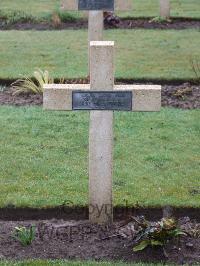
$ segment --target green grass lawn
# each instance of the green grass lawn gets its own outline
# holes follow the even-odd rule
[[[159,264],[137,263],[133,263],[113,262],[97,262],[93,261],[89,262],[81,261],[82,262],[59,260],[30,260],[32,261],[16,262],[17,261],[13,262],[8,261],[0,262],[0,266],[48,266],[46,265],[51,266],[163,266],[163,265],[167,266],[170,264]]]
[[[89,116],[88,112],[53,112],[43,111],[41,107],[23,107],[19,108],[6,106],[0,106],[0,182],[1,186],[0,201],[1,208],[10,205],[36,207],[59,206],[67,199],[80,206],[87,205],[88,189],[88,122]],[[116,112],[114,132],[115,136],[114,149],[114,176],[113,181],[115,205],[125,205],[125,200],[132,206],[137,203],[141,206],[163,206],[167,204],[175,206],[187,206],[200,207],[200,194],[191,192],[200,189],[200,181],[199,177],[200,167],[200,152],[199,148],[200,140],[200,110],[194,110],[188,111],[164,108],[159,113],[138,113]]]
[[[51,14],[59,9],[60,4],[60,0],[39,0],[35,1],[33,0],[29,0],[27,5],[27,0],[1,0],[0,10],[7,13],[11,11],[21,10],[28,14],[30,14],[40,19],[43,18],[50,18]],[[134,10],[127,12],[120,12],[119,15],[123,17],[151,17],[159,15],[159,0],[132,0],[133,2]],[[187,17],[200,18],[200,9],[199,0],[171,0],[171,15],[177,17]],[[71,17],[71,14],[75,17],[81,17],[81,12],[77,13],[78,12],[73,12],[73,13],[69,13]]]
[[[116,78],[132,78],[139,79],[143,78],[147,79],[154,78],[167,79],[171,80],[176,79],[191,79],[195,77],[191,64],[191,57],[200,61],[200,36],[198,30],[183,30],[179,31],[171,30],[164,30],[160,31],[156,30],[112,30],[104,32],[104,40],[114,40],[116,47]],[[63,77],[70,78],[87,76],[87,30],[78,30],[76,31],[68,30],[66,31],[47,31],[43,32],[31,31],[0,31],[0,79],[19,78],[21,74],[31,76],[35,68],[48,69],[53,77]]]
[[[159,0],[132,0],[134,9],[133,11],[125,12],[119,12],[120,17],[154,17],[159,16]],[[199,0],[170,0],[171,6],[171,16],[174,17],[183,17],[200,18],[200,7]]]

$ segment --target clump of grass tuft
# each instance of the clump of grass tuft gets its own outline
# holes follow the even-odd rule
[[[77,21],[78,17],[77,17],[72,13],[60,10],[57,10],[56,13],[59,18],[60,18],[61,22],[73,22]]]
[[[186,87],[188,88],[184,88],[176,90],[173,94],[174,96],[180,99],[184,100],[186,96],[191,95],[192,95],[193,89],[190,87]]]
[[[27,246],[31,244],[35,238],[35,227],[36,226],[32,225],[28,228],[24,227],[15,227],[15,229],[13,237],[20,242],[23,246]]]
[[[191,59],[191,63],[192,69],[195,75],[196,79],[196,83],[200,84],[200,61],[199,61],[195,59]]]
[[[34,22],[36,21],[36,18],[31,15],[19,10],[12,11],[5,13],[4,12],[0,10],[0,17],[2,26],[10,26],[17,23]]]
[[[18,94],[29,93],[38,94],[42,94],[43,92],[43,88],[44,84],[54,83],[54,79],[49,76],[49,72],[47,70],[43,71],[39,69],[38,69],[34,71],[34,77],[35,81],[30,78],[26,77],[18,80],[11,84],[11,87],[15,90],[14,95]]]
[[[172,21],[168,18],[163,17],[159,16],[156,16],[158,17],[155,17],[148,22],[153,23],[154,22],[159,23],[169,23]]]
[[[57,5],[54,12],[53,13],[52,19],[54,15],[55,18],[55,15],[59,18],[61,22],[74,22],[81,18],[81,14],[80,16],[79,12],[69,12],[60,8],[60,5]]]

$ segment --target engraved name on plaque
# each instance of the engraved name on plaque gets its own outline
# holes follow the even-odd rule
[[[79,0],[78,5],[78,10],[101,10],[114,11],[114,0]]]
[[[116,91],[118,92],[106,91],[102,92],[98,91],[74,91],[72,95],[72,109],[75,110],[100,110],[131,111],[132,109],[132,92],[128,91]]]

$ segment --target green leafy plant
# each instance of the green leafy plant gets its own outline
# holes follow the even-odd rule
[[[43,92],[43,88],[44,84],[54,83],[54,79],[49,76],[49,72],[47,70],[43,71],[39,69],[38,69],[34,71],[34,80],[33,80],[30,78],[26,77],[18,80],[11,84],[11,87],[15,90],[13,94],[15,95],[16,94],[27,93],[42,94]]]
[[[15,227],[15,229],[13,237],[20,242],[23,246],[27,246],[31,244],[35,238],[35,226],[33,225],[28,228],[24,227]]]
[[[2,85],[0,85],[0,92],[4,92],[6,90],[6,86]]]
[[[172,218],[164,218],[160,220],[162,221],[157,222],[153,222],[151,223],[145,220],[145,221],[139,223],[141,230],[139,231],[135,240],[135,245],[133,249],[134,252],[140,251],[144,249],[148,246],[164,246],[169,239],[177,237],[181,235],[186,235],[182,230],[178,228],[176,221]],[[136,219],[135,222],[136,220],[138,224],[138,222]]]

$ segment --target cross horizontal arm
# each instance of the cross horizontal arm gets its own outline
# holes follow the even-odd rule
[[[43,105],[44,109],[49,110],[72,110],[72,95],[74,91],[90,91],[90,84],[44,84]],[[114,92],[121,91],[132,91],[132,111],[159,111],[161,107],[161,85],[114,85]]]
[[[117,11],[128,11],[132,9],[132,0],[101,0],[103,1],[97,0],[62,0],[61,7],[64,10],[72,11],[83,10],[95,10],[112,11],[116,10]]]

